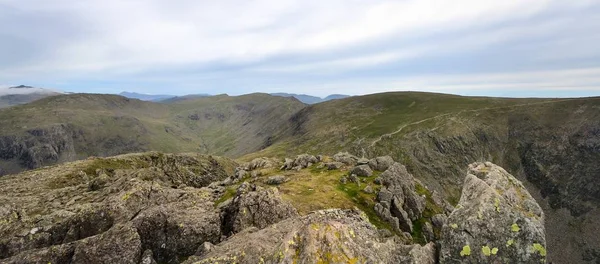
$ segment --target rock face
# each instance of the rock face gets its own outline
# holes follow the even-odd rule
[[[75,160],[75,152],[73,138],[73,132],[70,126],[63,124],[58,124],[46,127],[27,130],[24,135],[14,136],[4,136],[0,137],[0,159],[7,160],[18,160],[20,165],[25,168],[31,169],[60,162]],[[18,171],[7,171],[7,173],[13,173]]]
[[[540,207],[518,180],[501,168],[491,163],[475,163],[470,165],[458,206],[448,217],[447,224],[443,227],[440,254],[440,263],[544,263],[546,259],[546,244],[544,224],[544,215]]]
[[[417,194],[415,190],[415,180],[413,176],[409,174],[405,167],[399,163],[395,163],[381,174],[381,181],[383,186],[378,194],[377,199],[378,203],[375,206],[375,210],[378,215],[387,222],[397,231],[413,232],[413,224],[412,222],[420,218],[425,208],[425,199]]]
[[[369,177],[374,173],[368,165],[358,165],[352,169],[350,173],[359,176],[365,177]]]
[[[249,227],[263,228],[269,225],[290,217],[298,216],[297,210],[288,203],[282,200],[277,189],[273,188],[265,189],[261,187],[244,183],[237,189],[237,195],[224,211],[222,216],[223,222],[223,233],[226,235],[239,232]]]
[[[291,170],[293,169],[297,170],[306,168],[320,161],[316,156],[305,154],[301,154],[303,155],[299,155],[294,159],[286,159],[282,167],[281,166],[281,170]]]
[[[394,162],[393,158],[389,156],[383,156],[381,157],[377,157],[373,159],[369,160],[368,165],[369,165],[371,169],[378,171],[384,171],[388,169]]]
[[[207,254],[192,257],[184,263],[305,263],[398,263],[431,264],[435,263],[435,247],[433,243],[424,246],[416,245],[404,245],[397,243],[393,237],[383,237],[377,229],[369,223],[365,215],[357,211],[333,209],[314,212],[304,217],[296,217],[285,220],[258,231],[249,230],[240,232],[221,244],[217,245]]]

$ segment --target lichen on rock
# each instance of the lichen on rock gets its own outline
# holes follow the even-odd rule
[[[546,262],[542,253],[545,243],[544,214],[539,206],[519,181],[499,166],[487,162],[470,164],[458,207],[450,214],[448,221],[451,225],[444,226],[440,243],[440,263],[489,263],[499,261],[513,263],[535,263]],[[469,244],[471,248],[480,248],[479,253],[465,254],[464,246]]]

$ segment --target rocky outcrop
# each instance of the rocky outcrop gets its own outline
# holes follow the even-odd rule
[[[463,190],[458,206],[450,215],[442,231],[442,238],[440,242],[440,263],[544,263],[546,259],[546,244],[544,224],[544,213],[522,184],[514,177],[498,166],[491,163],[474,163],[469,166],[469,171],[464,183]]]
[[[240,166],[240,169],[247,171],[253,171],[259,169],[264,169],[273,168],[277,166],[278,164],[277,160],[264,157],[260,157],[262,158],[256,158],[249,162],[245,163]]]
[[[266,189],[259,186],[251,185],[247,183],[242,183],[238,189],[236,195],[230,203],[224,210],[222,215],[223,231],[224,236],[239,232],[250,227],[263,228],[269,225],[280,221],[287,218],[297,216],[298,214],[295,208],[281,198],[277,189],[273,188]]]
[[[365,214],[358,211],[333,209],[314,212],[306,216],[287,219],[258,231],[250,230],[243,231],[216,246],[207,254],[191,257],[185,263],[313,263],[398,263],[431,264],[435,263],[435,245],[431,243],[424,246],[416,245],[405,245],[398,243],[394,237],[383,236],[374,226],[369,223]],[[253,240],[260,243],[248,243]]]
[[[343,163],[343,164],[352,166],[357,164],[359,158],[347,152],[340,152],[336,154],[331,158],[334,160],[334,161]]]
[[[298,155],[294,160],[286,158],[284,163],[282,167],[279,169],[284,170],[293,170],[291,169],[298,170],[303,169],[311,166],[316,163],[320,161],[316,156],[305,154],[301,154],[303,155]]]
[[[394,162],[393,158],[389,156],[380,156],[382,157],[377,157],[370,160],[369,159],[368,165],[369,165],[371,169],[378,171],[384,171],[388,169]]]
[[[413,232],[413,221],[420,219],[425,208],[425,198],[416,193],[415,186],[415,178],[408,172],[404,166],[398,163],[393,163],[385,172],[381,174],[382,187],[377,196],[378,203],[375,206],[375,210],[378,215],[387,222],[391,224],[396,231]]]
[[[140,263],[146,252],[152,252],[152,259],[159,263],[178,263],[182,257],[193,255],[204,242],[218,243],[221,239],[221,211],[213,205],[220,194],[218,190],[206,188],[208,182],[221,180],[233,174],[236,164],[232,160],[211,156],[187,154],[177,155],[154,153],[124,155],[105,159],[89,159],[0,178],[0,263]],[[92,184],[96,178],[105,178],[101,184]]]

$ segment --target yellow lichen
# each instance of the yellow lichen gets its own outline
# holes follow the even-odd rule
[[[485,245],[487,246],[483,246],[482,249],[482,251],[485,256],[490,256],[491,254],[491,248],[490,250],[489,246]]]
[[[543,246],[539,243],[534,243],[533,246],[533,248],[535,252],[539,252],[539,254],[543,257],[545,257],[547,252],[546,251],[545,247]]]
[[[469,245],[465,245],[460,253],[460,256],[470,256],[470,247]]]
[[[496,255],[499,249],[497,247],[493,247],[495,248],[492,248],[491,253],[494,255]]]
[[[450,227],[453,229],[457,229],[458,227],[459,226],[455,223],[450,224]]]
[[[496,206],[496,211],[499,212],[500,212],[500,200],[497,198],[495,198],[494,203],[495,208]]]
[[[519,232],[520,230],[520,226],[519,228],[518,224],[514,223],[515,224],[512,224],[511,228],[512,232]]]
[[[512,239],[511,239],[507,241],[506,246],[508,247],[514,244],[514,240]]]

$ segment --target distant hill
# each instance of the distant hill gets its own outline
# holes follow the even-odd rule
[[[346,98],[351,96],[348,95],[338,94],[333,94],[331,95],[330,95],[324,98],[323,100],[326,101],[340,99]]]
[[[156,100],[156,102],[165,103],[175,103],[183,101],[190,100],[207,97],[208,97],[212,96],[208,94],[189,94],[191,95],[179,96],[175,96],[170,98],[166,98],[161,100]]]
[[[71,94],[45,98],[32,103],[0,110],[0,166],[5,173],[13,173],[28,168],[32,168],[85,158],[91,156],[107,156],[126,153],[154,150],[169,152],[195,152],[226,155],[234,157],[257,151],[270,145],[280,133],[282,125],[286,124],[291,116],[306,105],[295,99],[272,96],[267,94],[253,94],[238,96],[223,95],[188,99],[169,104],[144,101],[106,94]]]
[[[336,99],[340,99],[348,97],[351,97],[348,95],[336,94],[330,95],[324,98],[309,95],[303,94],[280,93],[271,93],[271,95],[285,97],[293,97],[306,104],[314,104],[323,102]]]
[[[120,95],[129,98],[142,100],[145,101],[159,101],[164,100],[170,98],[176,97],[178,96],[172,95],[164,95],[166,94],[160,95],[144,94],[132,92],[128,92],[124,91],[119,94]]]
[[[62,94],[64,93],[57,91],[49,89],[35,87],[23,85],[17,86],[0,86],[0,108],[4,108],[16,105],[24,104],[47,97]]]

